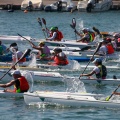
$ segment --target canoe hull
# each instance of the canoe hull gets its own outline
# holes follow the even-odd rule
[[[94,97],[90,96],[81,96],[80,94],[80,96],[65,94],[67,95],[58,94],[60,93],[54,94],[55,93],[51,94],[47,93],[46,94],[34,92],[35,93],[24,93],[24,100],[27,105],[31,105],[44,103],[45,105],[45,103],[48,104],[58,104],[66,106],[70,106],[79,107],[84,106],[99,107],[115,108],[120,108],[120,102],[104,101],[96,100]]]

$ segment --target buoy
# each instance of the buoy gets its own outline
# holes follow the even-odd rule
[[[24,13],[27,13],[28,11],[29,10],[24,10]]]

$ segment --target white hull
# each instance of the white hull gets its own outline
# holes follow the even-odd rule
[[[32,71],[22,71],[24,70],[21,71],[22,75],[24,75],[28,72],[31,73],[32,76],[34,81],[49,81],[47,82],[52,81],[62,81],[63,77],[60,73],[54,72],[46,72]],[[12,71],[8,73],[3,79],[4,83],[6,81],[7,82],[13,79],[11,74],[12,72]],[[9,70],[0,70],[0,76],[2,76]],[[1,81],[2,83],[2,80]]]
[[[43,10],[43,1],[41,0],[31,0],[33,6],[31,10],[32,11],[38,11]],[[28,7],[28,0],[23,0],[23,2],[21,4],[21,10],[25,10],[28,9],[28,10],[30,9],[26,7]]]
[[[21,73],[24,75],[26,75],[27,72],[31,73],[32,76],[34,81],[40,82],[40,81],[42,82],[43,81],[47,82],[45,81],[49,82],[53,81],[60,82],[65,82],[63,81],[67,82],[71,80],[76,79],[78,81],[79,81],[79,78],[77,77],[71,77],[65,76],[65,77],[59,73],[55,72],[47,72],[31,71],[23,71],[22,69]],[[105,80],[99,79],[100,80],[96,79],[81,79],[83,78],[80,79],[83,83],[92,84],[96,84],[111,85],[116,85],[120,84],[120,79],[103,79]],[[11,73],[12,71],[10,72],[3,78],[5,82],[9,81],[13,79]],[[0,70],[0,76],[3,76],[7,71],[8,70]],[[2,80],[1,81],[2,83]]]
[[[91,9],[92,12],[100,12],[109,10],[112,4],[112,0],[103,0],[101,1],[99,0],[99,3],[96,3],[94,9]],[[84,1],[79,1],[77,7],[78,11],[81,12],[85,12],[87,7],[88,1],[86,0],[82,0]]]
[[[0,90],[0,97],[9,97],[7,98],[12,97],[23,97],[23,93],[15,93],[5,92],[2,90]]]
[[[9,44],[15,42],[16,42],[19,43],[17,42],[21,43],[28,42],[26,40],[19,36],[10,36],[4,35],[0,35],[0,39],[1,39],[3,44]],[[23,36],[29,40],[32,38],[29,36]]]
[[[24,100],[27,105],[42,104],[42,103],[45,104],[55,104],[55,105],[57,104],[67,106],[73,106],[78,107],[85,106],[100,107],[115,108],[120,108],[120,101],[115,102],[111,101],[107,101],[97,100],[100,96],[99,95],[94,96],[90,95],[78,95],[74,94],[74,93],[70,95],[71,94],[64,93],[66,94],[62,93],[58,93],[60,92],[54,94],[54,91],[53,93],[51,92],[41,92],[35,91],[37,92],[29,93],[24,93]]]

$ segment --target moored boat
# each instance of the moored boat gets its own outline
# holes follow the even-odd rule
[[[43,1],[41,0],[23,0],[21,4],[21,10],[34,11],[39,11],[43,10]]]
[[[82,1],[80,0],[77,5],[77,7],[78,11],[83,12],[83,11],[86,12],[84,11],[91,12],[98,12],[110,10],[110,9],[112,5],[112,0],[97,0],[99,1],[95,3],[94,6],[89,5],[88,0],[84,0]]]
[[[54,11],[63,12],[71,12],[71,9],[73,11],[77,9],[77,6],[71,1],[73,0],[60,0],[58,3],[58,1],[52,4],[48,5],[45,6],[44,9],[46,12],[54,12],[52,11],[56,12]]]

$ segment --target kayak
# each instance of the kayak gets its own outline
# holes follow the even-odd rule
[[[19,36],[12,36],[4,35],[0,35],[0,40],[2,40],[2,43],[5,44],[9,44],[14,42],[21,43],[28,42],[26,40]],[[32,38],[29,36],[23,36],[29,40]]]
[[[12,54],[6,54],[4,55],[0,55],[0,62],[12,62]],[[31,59],[28,55],[26,58],[26,61],[32,60]]]
[[[23,93],[16,93],[4,92],[4,90],[0,90],[0,97],[22,97],[23,99]]]
[[[43,93],[54,94],[52,93],[56,94],[60,93],[62,95],[63,94],[67,95],[65,94],[69,95],[67,94],[72,95],[81,96],[79,95],[83,96],[87,96],[85,95],[90,96],[101,97],[105,95],[101,94],[95,94],[87,93],[83,93],[75,92],[77,93],[65,92],[57,92],[53,91],[55,92],[47,91],[35,91],[39,93]],[[5,98],[14,97],[19,97],[23,98],[24,94],[25,93],[14,93],[8,92],[4,92],[4,90],[0,90],[0,97],[7,97]],[[30,93],[32,92],[27,92]]]
[[[87,49],[91,49],[90,48],[95,46],[95,42],[87,43],[77,42],[74,40],[64,40],[62,41],[45,41],[45,44],[48,46],[58,46],[71,47],[79,47],[80,49],[84,49],[83,48],[87,50]]]
[[[60,73],[56,72],[47,72],[33,71],[25,71],[21,70],[22,75],[25,76],[27,73],[28,72],[32,75],[33,79],[33,80],[38,82],[39,81],[49,81],[47,82],[52,81],[62,81],[63,77]],[[13,79],[11,73],[14,71],[12,70],[3,78],[4,80],[3,81],[7,82]],[[9,70],[0,70],[0,76],[2,76]]]
[[[103,107],[110,108],[120,108],[120,101],[118,100],[113,101],[115,100],[113,100],[105,101],[105,97],[104,95],[100,96],[96,94],[97,95],[91,95],[93,94],[89,95],[85,94],[83,95],[79,94],[79,95],[75,93],[74,95],[74,93],[70,94],[65,92],[61,93],[47,92],[36,91],[32,93],[27,92],[25,93],[24,94],[24,100],[27,105],[34,105],[39,104],[37,105],[42,104],[47,105],[47,104],[67,106],[79,107],[83,106],[98,107],[105,108]]]
[[[84,79],[83,78],[79,79],[78,77],[71,77],[66,75],[66,76],[63,75],[57,72],[47,72],[33,71],[26,71],[22,70],[21,72],[24,77],[27,73],[28,72],[32,75],[33,80],[37,82],[44,82],[42,81],[47,82],[53,82],[51,81],[58,82],[68,82],[74,80],[79,81],[79,80],[86,84],[95,84],[110,85],[116,85],[120,84],[120,79],[88,79],[90,78]],[[11,70],[4,78],[5,83],[7,81],[9,81],[13,79],[11,74],[12,72]],[[8,70],[0,70],[0,76],[3,76],[7,71]]]

